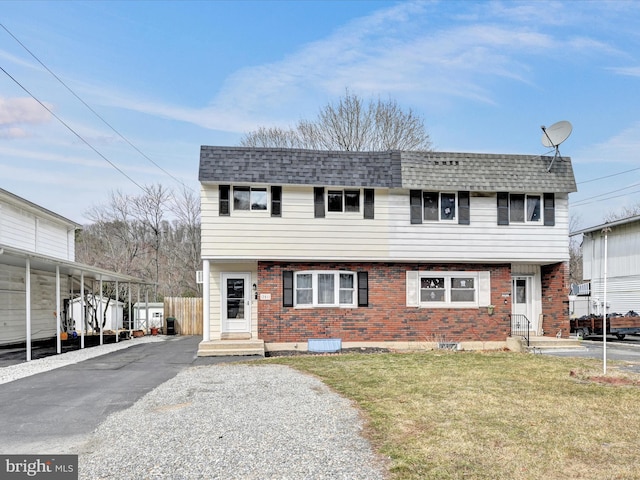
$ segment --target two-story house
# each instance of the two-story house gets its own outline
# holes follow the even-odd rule
[[[424,152],[338,152],[283,149],[202,146],[199,176],[201,182],[204,333],[199,355],[213,355],[268,350],[305,350],[310,339],[340,339],[343,347],[381,346],[400,349],[421,348],[434,342],[455,342],[462,348],[501,348],[512,331],[511,318],[525,319],[532,334],[569,332],[567,268],[568,256],[568,193],[577,191],[570,159],[518,155]]]
[[[73,309],[68,307],[75,299],[81,297],[80,292],[99,291],[104,282],[119,283],[137,286],[145,282],[133,277],[75,262],[75,234],[81,225],[58,214],[0,188],[0,313],[0,345],[24,344],[26,348],[26,360],[31,360],[31,347],[34,342],[56,338],[57,352],[61,353],[61,333],[76,330],[80,333],[82,342],[87,328],[85,314],[73,316]]]
[[[579,286],[578,298],[586,300],[586,305],[579,314],[596,314],[601,315],[604,311],[604,296],[605,270],[607,278],[607,314],[625,314],[632,311],[640,314],[640,214],[584,229],[571,233],[575,236],[582,235],[583,274],[585,283]],[[606,270],[605,267],[605,233],[607,238],[606,247]]]

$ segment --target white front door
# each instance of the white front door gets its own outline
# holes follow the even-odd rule
[[[529,331],[537,332],[538,322],[537,318],[533,318],[533,276],[512,276],[512,328],[516,330],[521,330],[523,321],[521,316],[525,316],[529,320],[530,324]]]
[[[251,275],[248,273],[222,273],[222,309],[221,313],[222,319],[222,333],[251,333],[251,290],[250,285]]]

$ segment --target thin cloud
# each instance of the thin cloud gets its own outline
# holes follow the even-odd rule
[[[43,123],[51,120],[51,115],[39,105],[36,101],[31,98],[12,98],[0,97],[0,125],[31,124]]]
[[[405,2],[350,22],[325,38],[308,44],[280,61],[241,69],[229,76],[210,104],[201,108],[165,104],[161,101],[136,95],[108,94],[102,89],[104,103],[148,114],[195,124],[208,129],[232,132],[245,132],[265,124],[285,125],[293,123],[329,98],[342,94],[346,86],[363,95],[389,94],[398,98],[417,99],[424,106],[442,102],[443,98],[464,98],[472,102],[493,104],[496,100],[492,92],[494,82],[499,78],[531,85],[533,62],[550,55],[559,57],[613,53],[615,48],[585,36],[563,37],[564,31],[556,28],[562,18],[567,18],[567,4],[554,2],[537,5],[528,5],[494,2],[487,8],[469,7],[468,20],[460,21],[460,13],[448,13],[449,17],[432,19],[433,5],[428,3],[409,3]],[[536,13],[536,21],[531,23],[531,12]]]

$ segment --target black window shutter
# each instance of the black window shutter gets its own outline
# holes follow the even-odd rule
[[[470,225],[470,193],[467,191],[458,191],[458,224]]]
[[[358,307],[368,307],[368,272],[364,271],[359,271],[361,272],[357,272],[358,278]]]
[[[374,189],[364,189],[364,219],[374,219]]]
[[[314,218],[321,218],[325,217],[324,191],[324,187],[314,187]]]
[[[283,291],[283,307],[293,307],[293,275],[294,271],[282,271]]]
[[[271,186],[271,217],[281,217],[282,190],[282,186]]]
[[[509,196],[508,192],[497,192],[497,225],[509,225]]]
[[[555,226],[555,197],[554,193],[544,193],[544,226]]]
[[[410,210],[411,224],[422,224],[422,192],[419,190],[410,190]]]
[[[230,215],[230,198],[229,200],[230,186],[228,185],[219,185],[219,216],[226,216]]]

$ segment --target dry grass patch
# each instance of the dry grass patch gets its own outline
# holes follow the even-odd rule
[[[369,435],[378,452],[391,459],[390,470],[392,479],[589,479],[640,479],[640,390],[637,376],[612,372],[608,377],[627,380],[598,380],[597,362],[589,359],[566,358],[498,352],[490,353],[433,351],[413,354],[342,355],[277,358],[268,361],[286,364],[317,376],[337,391],[356,402],[369,419]]]

